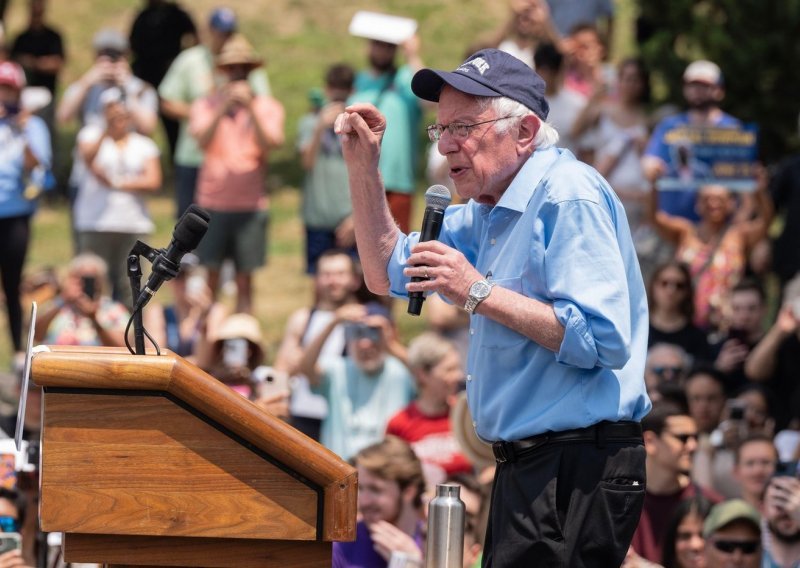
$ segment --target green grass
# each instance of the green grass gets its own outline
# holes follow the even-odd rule
[[[270,159],[270,183],[273,195],[269,241],[269,265],[256,275],[256,314],[262,323],[271,356],[281,337],[286,318],[296,307],[310,302],[311,290],[303,269],[303,248],[298,186],[302,175],[294,151],[297,122],[307,108],[307,94],[310,87],[320,86],[324,71],[332,62],[347,62],[358,68],[364,65],[365,42],[346,33],[351,16],[360,8],[414,17],[419,21],[423,60],[428,65],[441,68],[453,68],[461,61],[467,46],[490,33],[506,19],[507,2],[492,0],[274,0],[267,1],[237,0],[195,0],[182,2],[202,28],[212,7],[222,4],[230,5],[239,15],[242,31],[265,58],[274,95],[285,105],[287,142]],[[78,78],[92,64],[91,42],[93,34],[102,27],[113,27],[127,33],[136,11],[143,3],[129,0],[71,0],[49,2],[49,22],[64,34],[68,58],[61,80],[61,88]],[[62,202],[43,206],[36,216],[27,270],[34,271],[44,266],[64,267],[72,253],[67,210]],[[157,225],[157,232],[148,239],[149,244],[160,248],[168,243],[172,226],[172,186],[168,177],[161,195],[150,200],[151,211]],[[621,0],[616,28],[617,37],[611,53],[629,54],[631,42],[630,22],[633,15],[633,0]],[[13,38],[25,24],[25,1],[12,2],[7,15],[6,30]],[[395,305],[402,338],[409,338],[423,327],[424,319],[404,315],[405,304]],[[59,137],[62,153],[56,158],[62,178],[68,171],[70,149],[75,133],[74,127],[64,130]],[[0,370],[8,367],[11,356],[5,314],[0,317]],[[420,217],[422,207],[417,203],[416,212]],[[425,182],[420,179],[419,188],[424,191]],[[167,299],[166,289],[159,294]]]

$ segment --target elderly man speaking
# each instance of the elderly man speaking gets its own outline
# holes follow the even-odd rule
[[[440,241],[419,242],[419,234],[404,235],[397,229],[387,207],[378,168],[381,140],[387,121],[372,105],[354,104],[337,118],[335,128],[342,136],[354,207],[356,235],[368,286],[377,293],[405,296],[410,292],[435,292],[471,313],[467,390],[477,435],[492,443],[497,462],[484,564],[493,568],[531,566],[619,566],[625,556],[642,507],[645,482],[645,456],[639,422],[650,408],[643,379],[648,323],[645,292],[623,207],[605,180],[595,170],[554,146],[559,135],[545,122],[548,112],[543,79],[519,60],[496,49],[479,50],[453,72],[422,69],[413,78],[412,89],[419,98],[438,102],[438,123],[428,127],[428,135],[448,161],[457,192],[469,202],[446,209]]]

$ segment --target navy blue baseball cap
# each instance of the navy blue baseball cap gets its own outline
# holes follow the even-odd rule
[[[453,72],[429,69],[423,69],[417,72],[412,79],[412,91],[420,98],[438,103],[441,91],[445,84],[468,95],[491,97],[504,96],[523,104],[544,121],[548,117],[549,105],[545,98],[545,82],[536,72],[514,56],[497,49],[484,49],[470,56]]]
[[[224,33],[231,33],[235,32],[238,26],[236,15],[233,10],[227,7],[218,7],[212,11],[209,17],[209,26],[218,31]]]

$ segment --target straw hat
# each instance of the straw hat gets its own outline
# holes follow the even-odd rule
[[[220,350],[224,341],[230,339],[237,339],[242,338],[248,341],[253,349],[250,365],[256,366],[263,361],[264,354],[262,346],[262,342],[263,338],[259,322],[254,316],[246,313],[234,313],[225,318],[216,330],[213,330],[210,334],[215,349]]]
[[[255,68],[261,66],[263,62],[262,58],[258,54],[245,37],[240,34],[235,34],[225,42],[219,54],[216,59],[217,66],[238,65],[249,65]]]
[[[461,392],[451,412],[450,420],[453,433],[462,451],[478,471],[495,465],[496,461],[491,446],[477,436],[467,402],[466,392]]]

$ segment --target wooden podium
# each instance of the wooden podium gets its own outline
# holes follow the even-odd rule
[[[336,455],[176,355],[133,356],[120,349],[51,347],[49,351],[33,355],[30,378],[44,389],[40,483],[40,522],[43,532],[64,532],[63,548],[65,561],[104,563],[117,567],[154,566],[223,568],[310,567],[331,566],[332,541],[350,541],[355,539],[357,487],[356,471]]]

